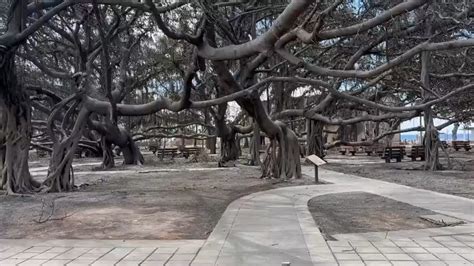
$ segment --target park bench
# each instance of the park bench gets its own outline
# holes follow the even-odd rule
[[[86,158],[98,156],[98,151],[95,150],[93,151],[87,148],[81,147],[83,146],[78,146],[75,151],[75,158]]]
[[[368,155],[366,156],[371,156],[374,151],[372,147],[364,147],[364,152]]]
[[[384,153],[385,149],[385,147],[381,145],[374,145],[373,147],[372,145],[372,150],[377,156],[382,157]]]
[[[413,145],[411,149],[411,152],[410,156],[412,161],[416,161],[417,158],[420,158],[421,161],[424,161],[425,159],[425,146],[421,145]]]
[[[355,156],[355,154],[359,152],[363,152],[367,154],[369,156],[374,152],[374,148],[373,147],[361,146],[342,146],[339,151],[342,155],[346,155],[344,154],[349,153],[353,156]]]
[[[162,159],[165,156],[171,156],[171,158],[174,158],[178,152],[178,149],[176,148],[161,148],[156,151],[156,155],[161,157]]]
[[[376,154],[379,156],[382,156],[384,149],[384,147],[378,144],[374,144],[370,146],[364,146],[363,149],[367,156],[370,156],[375,153]]]
[[[42,149],[36,149],[36,153],[38,157],[39,158],[43,158],[47,156],[48,154],[48,152]]]
[[[148,147],[149,152],[150,150],[155,156],[156,154],[156,153],[159,148],[159,146],[154,144],[150,144]]]
[[[463,148],[467,151],[469,151],[471,149],[469,141],[452,141],[452,145],[455,150],[458,151],[462,148]]]
[[[181,148],[180,151],[183,156],[183,157],[187,159],[190,155],[195,154],[197,154],[200,150],[202,148],[196,147],[183,147],[185,148]]]
[[[390,163],[392,159],[396,159],[397,162],[401,162],[405,154],[405,147],[403,146],[394,146],[390,147],[385,147],[382,159],[386,159],[385,160],[386,163]]]
[[[356,147],[352,146],[342,146],[339,148],[339,152],[343,155],[346,155],[346,153],[350,153],[353,157],[357,151]]]

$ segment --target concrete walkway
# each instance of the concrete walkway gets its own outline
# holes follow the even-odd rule
[[[225,266],[242,265],[282,265],[282,262],[290,262],[292,266],[301,265],[474,265],[474,200],[444,194],[335,172],[322,170],[320,174],[323,180],[333,184],[281,188],[252,194],[241,198],[230,204],[207,240],[157,241],[79,240],[0,240],[0,265],[203,265],[221,265]],[[356,191],[372,193],[463,220],[466,224],[453,227],[401,231],[335,235],[337,241],[325,241],[310,213],[307,204],[308,200],[319,195]],[[309,167],[304,167],[302,172],[312,176],[313,169]]]
[[[203,244],[204,240],[94,240],[34,240],[23,239],[19,240],[0,240],[0,266],[19,265],[28,265],[32,266],[43,265],[49,266],[60,265],[72,265],[76,266],[93,265],[147,265],[151,266],[172,265],[189,265]]]
[[[320,174],[322,179],[333,184],[282,188],[256,193],[242,198],[232,203],[227,209],[216,227],[193,262],[193,265],[279,265],[283,262],[290,262],[295,265],[472,265],[474,258],[474,200],[404,186],[391,183],[323,170]],[[332,193],[353,192],[355,191],[372,193],[451,216],[464,220],[467,224],[454,227],[361,234],[339,235],[340,241],[325,241],[308,210],[307,201],[313,197]],[[312,168],[304,168],[303,173],[312,175]]]

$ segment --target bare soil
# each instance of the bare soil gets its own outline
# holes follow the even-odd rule
[[[0,238],[24,238],[47,239],[55,238],[80,239],[205,239],[212,230],[229,203],[241,196],[255,192],[283,186],[310,184],[312,179],[283,182],[260,179],[260,170],[254,167],[242,166],[216,169],[217,162],[192,163],[185,159],[165,160],[161,161],[151,155],[146,155],[147,166],[120,166],[108,171],[96,171],[98,159],[76,159],[74,163],[82,165],[75,168],[76,184],[80,185],[77,191],[66,193],[43,194],[31,196],[20,197],[0,195]],[[32,169],[32,173],[39,175],[37,179],[43,178],[45,169]],[[33,167],[47,167],[47,160],[32,163]]]
[[[360,192],[350,192],[324,195],[313,198],[308,202],[309,209],[316,223],[321,229],[326,238],[332,240],[331,235],[339,234],[390,231],[410,229],[424,229],[437,226],[420,218],[419,216],[435,214],[435,212],[373,194]]]
[[[471,149],[471,152],[459,151],[460,152],[450,151],[450,155],[453,161],[453,168],[449,170],[435,171],[424,171],[422,168],[424,162],[418,161],[413,162],[408,158],[399,163],[387,163],[379,157],[359,154],[355,156],[347,155],[331,154],[326,157],[328,164],[324,165],[323,168],[336,171],[395,183],[428,190],[474,199],[474,153]],[[447,166],[446,158],[439,159],[443,165]]]

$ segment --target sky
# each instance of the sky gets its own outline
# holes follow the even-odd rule
[[[401,129],[411,128],[412,127],[416,127],[420,125],[420,118],[418,117],[402,123],[401,125]],[[474,139],[474,130],[468,130],[464,129],[465,125],[461,124],[458,130],[458,137],[463,138],[459,135],[469,135],[469,139]],[[448,135],[448,140],[452,139],[451,135],[453,127],[453,125],[451,125],[440,131],[441,135]],[[437,126],[446,122],[448,120],[434,119],[435,126]],[[416,131],[415,131],[413,132],[402,133],[402,137],[404,135],[415,135],[420,133]],[[445,137],[441,136],[442,140],[443,139]]]

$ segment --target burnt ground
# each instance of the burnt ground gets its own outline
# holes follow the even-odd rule
[[[330,235],[339,234],[390,231],[412,229],[418,229],[434,227],[437,226],[419,217],[421,216],[435,214],[435,212],[373,194],[360,192],[350,192],[348,193],[341,193],[324,195],[313,198],[308,202],[309,209],[316,223],[321,229],[327,239],[333,239]]]
[[[49,239],[53,238],[104,239],[205,239],[212,230],[229,203],[244,195],[277,187],[311,183],[311,179],[279,183],[274,180],[263,180],[259,178],[260,172],[256,167],[223,168],[215,169],[217,162],[194,163],[181,159],[160,161],[148,154],[146,166],[118,167],[110,171],[93,171],[98,165],[84,165],[75,168],[76,184],[83,184],[77,191],[66,193],[57,193],[20,197],[0,195],[0,238],[30,238]],[[75,164],[97,162],[101,159],[76,159]],[[43,167],[48,165],[44,159],[37,162],[32,162],[33,167]],[[43,218],[46,222],[37,221],[43,212]],[[197,171],[190,171],[191,168],[202,168]],[[51,219],[46,219],[53,209]],[[180,169],[179,172],[165,169]],[[36,174],[44,174],[40,171]]]
[[[471,149],[471,152],[459,151],[460,152],[450,151],[450,155],[453,160],[453,168],[450,170],[434,171],[436,172],[422,170],[423,162],[418,161],[414,162],[406,158],[401,163],[386,163],[378,157],[374,156],[368,156],[359,153],[355,156],[334,154],[327,155],[328,164],[324,165],[323,168],[336,171],[395,183],[428,190],[474,199],[474,153]],[[440,158],[441,163],[446,166],[446,158]]]

